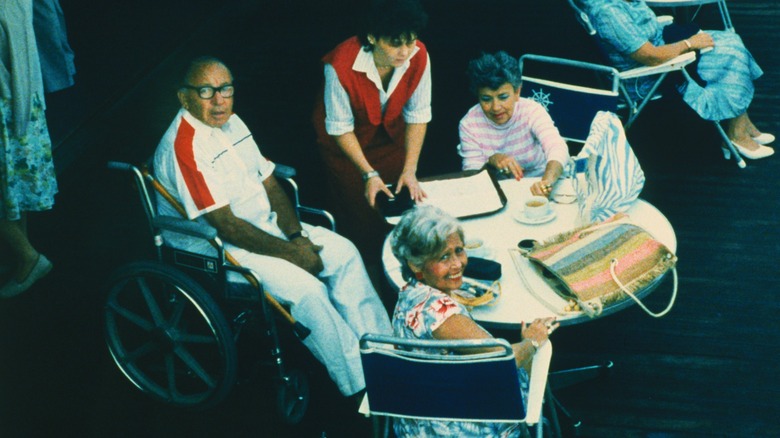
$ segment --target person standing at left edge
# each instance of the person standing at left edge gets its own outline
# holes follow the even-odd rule
[[[58,189],[52,156],[52,148],[44,112],[45,108],[44,94],[39,57],[33,27],[33,6],[31,0],[0,0],[0,251],[11,261],[10,276],[0,289],[0,298],[10,298],[27,290],[37,281],[52,269],[52,263],[32,245],[28,237],[27,222],[27,213],[31,211],[42,211],[51,209]]]
[[[324,89],[314,113],[314,122],[321,154],[327,168],[327,176],[332,203],[331,208],[336,215],[340,231],[354,242],[368,263],[378,263],[383,240],[389,227],[374,208],[379,192],[389,197],[395,196],[385,184],[396,184],[395,194],[406,188],[414,202],[426,197],[417,180],[417,167],[428,123],[431,119],[431,91],[430,62],[426,48],[417,38],[427,22],[427,16],[417,0],[379,0],[374,2],[368,16],[362,21],[364,28],[358,35],[344,41],[324,57]]]

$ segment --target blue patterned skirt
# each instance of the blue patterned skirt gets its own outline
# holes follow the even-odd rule
[[[697,71],[702,80],[706,81],[706,86],[702,87],[695,82],[689,81],[684,87],[682,92],[684,101],[702,117],[707,120],[722,120],[734,118],[746,112],[753,98],[754,92],[753,82],[764,73],[745,46],[738,34],[730,31],[706,31],[713,36],[715,44],[714,49],[700,55]]]
[[[26,133],[20,137],[15,136],[13,125],[12,105],[10,100],[0,98],[0,219],[19,220],[22,212],[47,210],[53,207],[54,197],[58,190],[52,155],[52,146],[47,127],[42,100],[38,98],[34,99],[30,122],[28,124]]]

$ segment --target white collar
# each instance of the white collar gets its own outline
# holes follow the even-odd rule
[[[382,90],[383,86],[373,57],[373,52],[368,52],[361,48],[353,63],[352,70],[365,73],[370,80],[376,85],[378,89]],[[410,65],[410,61],[417,53],[420,49],[416,44],[411,55],[402,66],[396,68],[393,73],[393,77],[402,77]],[[395,87],[393,82],[398,82],[392,80],[387,92],[388,96]]]

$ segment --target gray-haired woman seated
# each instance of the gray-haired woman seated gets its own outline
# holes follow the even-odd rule
[[[402,272],[408,283],[400,292],[392,320],[395,336],[410,339],[436,339],[445,340],[490,338],[490,334],[473,320],[467,309],[453,299],[451,294],[463,285],[463,273],[468,261],[464,246],[464,233],[459,221],[434,206],[421,206],[413,209],[404,214],[392,233],[391,240],[392,251],[401,264]],[[395,434],[400,437],[439,436],[519,436],[524,429],[523,425],[515,423],[461,422],[433,420],[398,419],[394,422]],[[517,365],[524,400],[526,399],[531,361],[537,349],[548,340],[548,334],[558,326],[553,317],[536,320],[521,329],[522,341],[512,345]]]

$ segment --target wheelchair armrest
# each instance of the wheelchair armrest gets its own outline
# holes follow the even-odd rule
[[[282,178],[286,179],[295,177],[297,173],[294,167],[276,163],[274,170],[274,175],[278,178]]]
[[[695,61],[696,57],[695,52],[687,52],[664,63],[654,66],[644,66],[621,72],[619,74],[620,79],[624,80],[659,74],[680,70],[689,64]]]
[[[209,225],[181,218],[169,216],[156,216],[152,221],[152,225],[157,228],[207,240],[212,240],[217,238],[217,230],[213,227]]]
[[[327,225],[331,231],[336,231],[336,224],[335,219],[331,213],[325,210],[304,206],[299,205],[297,208],[299,215],[313,215],[322,217],[321,222],[325,222],[321,225]],[[316,226],[317,221],[306,220],[305,222],[312,223],[313,221]]]

